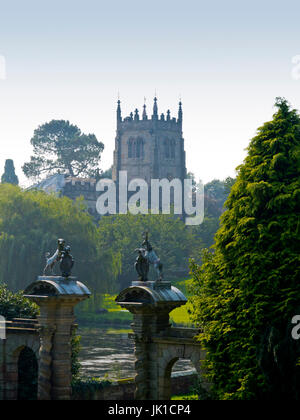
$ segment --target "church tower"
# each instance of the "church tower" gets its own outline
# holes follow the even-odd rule
[[[155,96],[152,116],[148,117],[145,103],[141,117],[137,108],[129,117],[122,119],[120,99],[118,102],[117,111],[117,132],[115,141],[115,145],[113,169],[113,180],[118,182],[118,177],[119,171],[127,171],[128,181],[137,178],[146,180],[150,187],[151,179],[161,179],[166,178],[170,180],[174,178],[185,179],[186,175],[186,169],[184,143],[182,129],[183,115],[181,102],[179,103],[178,118],[171,118],[170,111],[159,116],[157,99]]]

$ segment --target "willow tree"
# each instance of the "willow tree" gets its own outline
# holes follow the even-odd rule
[[[66,197],[61,198],[38,191],[23,191],[18,187],[7,184],[0,184],[0,282],[8,285],[9,289],[16,291],[22,289],[35,280],[37,276],[42,274],[45,263],[45,252],[53,253],[57,246],[57,238],[62,237],[71,245],[72,253],[75,259],[74,274],[90,287],[93,294],[97,292],[104,293],[112,290],[116,278],[114,266],[118,264],[117,257],[108,253],[104,254],[99,245],[99,235],[95,224],[81,201],[74,202]],[[56,273],[59,274],[59,270],[56,266]]]
[[[190,257],[199,255],[202,243],[201,238],[196,237],[191,230],[186,227],[183,221],[171,215],[159,215],[143,214],[135,215],[130,214],[106,216],[102,218],[99,224],[99,244],[103,253],[109,252],[116,256],[120,256],[121,260],[119,282],[120,280],[120,287],[127,287],[137,275],[134,269],[134,263],[136,256],[135,249],[141,245],[143,241],[142,232],[149,231],[151,244],[159,256],[164,266],[164,273],[166,278],[174,278],[175,275],[186,275],[188,271]],[[149,275],[149,279],[155,279],[155,274],[151,267]]]
[[[291,338],[292,318],[300,312],[300,176],[300,118],[296,110],[291,109],[285,99],[277,98],[276,104],[277,110],[272,119],[259,128],[257,134],[250,143],[245,161],[238,169],[237,179],[225,204],[227,209],[221,219],[221,226],[216,235],[213,252],[205,252],[203,266],[193,265],[194,319],[203,330],[199,338],[207,349],[206,363],[209,377],[213,383],[212,392],[217,399],[300,399],[300,375],[299,370],[300,342]]]

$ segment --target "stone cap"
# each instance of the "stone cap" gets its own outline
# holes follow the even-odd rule
[[[175,287],[169,282],[161,281],[146,281],[148,282],[133,281],[131,286],[121,292],[116,299],[116,302],[121,305],[126,307],[127,306],[148,305],[161,306],[164,304],[168,306],[172,306],[177,307],[182,305],[186,303],[187,299],[181,291]]]
[[[24,296],[27,297],[40,296],[38,297],[57,296],[89,296],[92,294],[87,287],[82,283],[78,281],[76,277],[71,277],[67,278],[59,276],[39,276],[37,281],[28,286],[24,292]]]

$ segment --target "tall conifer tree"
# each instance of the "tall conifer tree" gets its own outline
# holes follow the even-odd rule
[[[5,168],[4,173],[1,178],[1,182],[4,183],[8,183],[16,185],[18,185],[19,181],[17,175],[16,177],[15,170],[13,160],[9,159],[7,159],[5,163]]]
[[[221,220],[221,226],[215,238],[214,252],[205,252],[203,266],[193,265],[194,291],[194,318],[203,329],[200,339],[208,350],[207,365],[216,398],[221,399],[300,399],[300,342],[291,338],[292,318],[300,311],[300,117],[284,99],[277,98],[276,104],[277,110],[271,121],[264,124],[250,143],[245,161],[238,169],[238,177],[225,204],[227,209]]]

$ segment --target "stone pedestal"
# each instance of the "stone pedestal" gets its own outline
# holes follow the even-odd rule
[[[136,388],[135,395],[135,399],[140,400],[153,400],[158,399],[159,376],[159,367],[157,349],[154,338],[161,334],[166,334],[171,328],[169,321],[169,313],[175,308],[185,304],[188,301],[181,291],[172,286],[170,282],[146,282],[134,281],[130,287],[121,292],[115,301],[120,305],[133,313],[134,318],[132,326],[134,334],[135,346],[135,368],[136,372],[135,381]]]
[[[40,308],[39,324],[40,338],[38,391],[38,399],[43,400],[69,400],[71,397],[71,343],[72,329],[74,322],[74,308],[76,304],[90,296],[90,291],[74,277],[69,278],[49,276],[42,276],[25,290],[25,296],[38,304]]]

